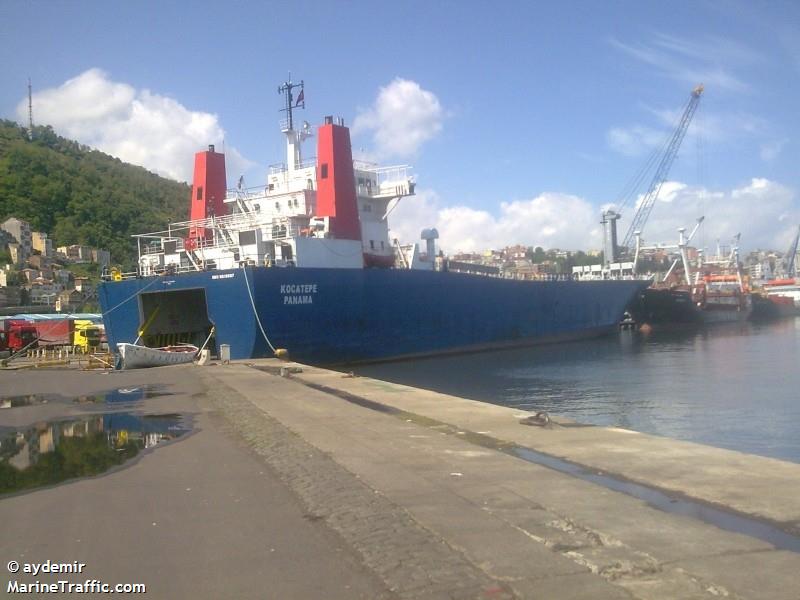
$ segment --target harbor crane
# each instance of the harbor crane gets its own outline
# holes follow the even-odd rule
[[[796,258],[798,247],[798,242],[800,239],[800,226],[798,226],[797,232],[784,257],[780,264],[777,274],[779,278],[793,279],[795,277],[796,263]]]
[[[681,260],[684,268],[684,274],[687,281],[687,285],[691,285],[690,276],[690,267],[686,249],[706,217],[702,216],[697,219],[695,226],[687,238],[685,234],[686,228],[679,228],[679,241],[677,245],[657,245],[649,247],[643,247],[640,243],[640,238],[637,234],[636,253],[634,259],[634,263],[638,262],[639,252],[643,250],[654,250],[677,249],[681,257],[674,259],[669,269],[663,278],[663,281],[667,281]]]
[[[603,222],[606,231],[605,238],[605,261],[607,265],[618,260],[620,253],[630,253],[633,239],[642,232],[670,170],[691,121],[698,107],[699,102],[704,90],[703,84],[699,84],[692,90],[677,127],[671,136],[661,157],[649,187],[642,199],[621,245],[617,246],[616,241],[616,220],[620,218],[621,212],[628,200],[623,201],[619,212],[610,209],[602,212]]]

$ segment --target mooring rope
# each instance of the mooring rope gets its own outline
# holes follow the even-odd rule
[[[103,316],[110,313],[129,301],[137,296],[143,291],[147,289],[159,281],[160,277],[156,276],[153,281],[144,287],[138,290],[133,294],[127,298],[122,301],[112,308],[106,311],[102,312]]]
[[[245,281],[248,294],[255,318],[258,325],[259,329],[267,344],[274,354],[277,351],[270,341],[263,327],[261,322],[255,305],[253,296],[247,275],[247,268],[243,267],[242,271],[243,271]]]

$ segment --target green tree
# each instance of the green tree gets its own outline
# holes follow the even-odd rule
[[[59,136],[49,126],[35,127],[33,141],[28,138],[26,130],[11,121],[0,120],[0,222],[12,216],[28,221],[33,229],[50,234],[57,246],[79,243],[110,250],[114,261],[130,268],[136,259],[136,246],[131,234],[163,229],[168,222],[185,219],[189,188],[186,184],[164,179],[140,167],[126,164],[115,158]]]

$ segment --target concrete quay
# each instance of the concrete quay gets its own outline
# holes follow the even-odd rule
[[[0,557],[6,560],[84,560],[97,579],[147,583],[150,597],[291,598],[518,598],[551,599],[800,598],[800,465],[616,429],[585,426],[561,419],[524,425],[521,411],[303,365],[267,359],[198,368],[190,365],[105,374],[72,370],[0,372],[0,396],[55,392],[69,397],[114,388],[160,384],[170,395],[146,399],[127,410],[148,414],[171,412],[192,415],[195,431],[105,474],[0,499]],[[790,551],[739,531],[729,531],[677,510],[660,510],[643,500],[568,473],[522,459],[518,449],[530,449],[612,477],[667,492],[677,501],[730,512],[750,523],[769,525],[796,543]],[[100,409],[82,404],[49,404],[0,410],[0,428],[21,428],[43,420],[68,417]]]
[[[555,420],[548,427],[523,425],[520,411],[327,370],[267,360],[203,370],[213,396],[233,409],[227,417],[308,506],[365,558],[366,564],[403,597],[421,597],[422,590],[433,589],[432,597],[462,596],[447,573],[457,571],[465,593],[529,598],[800,598],[800,554],[744,534],[724,530],[692,517],[660,510],[638,499],[502,452],[503,444],[525,447],[599,471],[770,524],[794,535],[800,523],[800,465],[613,428],[583,427],[565,420]],[[319,451],[349,484],[326,491],[307,481],[295,486],[295,465],[287,467],[255,417],[271,419],[291,431],[316,456]],[[350,504],[355,488],[374,495],[382,506],[355,508]],[[356,524],[375,519],[375,533],[367,536]],[[384,523],[387,511],[396,520],[398,509],[405,516],[400,525]],[[425,545],[415,538],[421,528],[429,537]],[[423,582],[419,588],[406,588],[409,581]],[[437,539],[448,552],[437,552]],[[491,448],[486,439],[497,440],[497,448]]]

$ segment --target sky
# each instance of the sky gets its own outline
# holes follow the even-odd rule
[[[391,232],[405,242],[418,240],[421,229],[436,226],[445,252],[478,251],[514,244],[578,250],[601,248],[600,210],[619,205],[627,185],[671,135],[693,88],[702,82],[706,90],[642,235],[648,243],[674,243],[678,227],[691,228],[699,216],[706,216],[694,243],[712,249],[740,232],[742,249],[786,249],[800,221],[800,171],[797,164],[800,129],[800,3],[793,1],[494,1],[320,1],[138,2],[3,0],[0,5],[0,117],[27,123],[27,78],[32,82],[34,123],[52,125],[58,133],[170,178],[189,180],[195,152],[212,143],[225,148],[229,185],[244,174],[246,186],[262,185],[268,165],[285,161],[278,86],[289,79],[305,82],[306,108],[297,117],[318,126],[326,115],[342,116],[351,127],[354,154],[388,165],[412,164],[418,194],[402,200],[390,216]],[[621,210],[620,237],[625,234],[636,210],[630,203]],[[313,138],[303,148],[306,158],[316,154]]]

